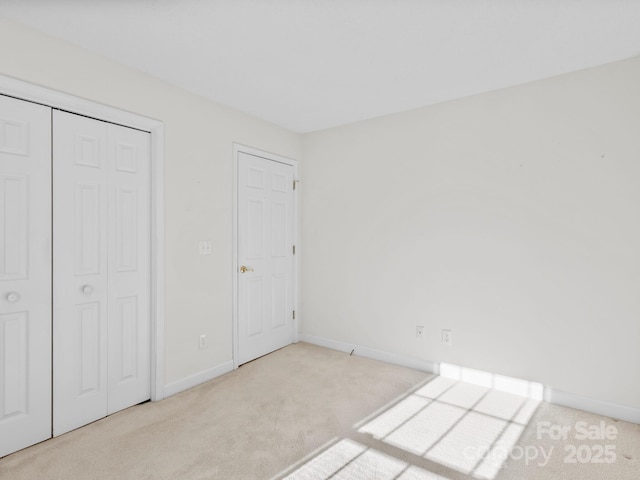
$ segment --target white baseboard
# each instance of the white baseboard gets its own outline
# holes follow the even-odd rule
[[[437,374],[438,370],[437,365],[431,362],[408,356],[395,354],[359,345],[347,343],[321,337],[305,334],[299,334],[300,341],[344,352],[348,353],[352,352],[356,355],[397,365]]]
[[[636,408],[589,398],[544,387],[544,400],[550,403],[592,413],[633,423],[640,424],[640,408]],[[358,345],[306,334],[300,334],[299,339],[304,342],[348,353],[352,351],[357,355],[397,365],[437,374],[439,373],[439,364],[406,356],[391,353]]]
[[[232,371],[233,369],[233,361],[229,361],[214,367],[192,375],[167,385],[164,388],[164,398],[166,398],[210,380]]]
[[[633,423],[640,424],[640,409],[623,405],[607,402],[560,391],[547,387],[545,390],[544,400],[548,402],[554,404],[593,413],[608,417]]]

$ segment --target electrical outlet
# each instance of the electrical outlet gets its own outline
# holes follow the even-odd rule
[[[199,336],[199,348],[202,349],[206,348],[208,344],[207,338],[207,334],[203,334]]]
[[[202,255],[211,255],[212,253],[212,241],[210,240],[200,240],[199,243],[199,254]]]
[[[416,337],[419,338],[423,338],[424,334],[424,326],[419,325],[417,326],[416,327]]]
[[[442,344],[446,346],[452,346],[453,343],[452,338],[452,331],[443,329],[442,332]]]

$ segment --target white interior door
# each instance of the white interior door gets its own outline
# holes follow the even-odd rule
[[[293,320],[294,238],[294,227],[293,166],[239,151],[238,162],[238,314],[238,362],[242,364],[292,343],[294,338]]]
[[[53,434],[58,435],[150,398],[150,229],[149,137],[147,133],[55,110],[53,121],[53,201],[54,205],[53,328]]]
[[[51,164],[51,108],[14,99],[0,95],[0,457],[51,437],[51,190],[50,186]]]

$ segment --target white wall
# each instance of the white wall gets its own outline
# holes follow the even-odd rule
[[[640,57],[606,66],[408,112],[305,135],[303,143],[305,170],[303,181],[303,333],[436,362],[445,362],[540,382],[555,389],[618,404],[640,408],[640,72]],[[448,349],[440,344],[440,329],[452,329],[454,345]],[[415,325],[425,325],[425,339],[416,339]]]
[[[301,140],[300,136],[265,122],[182,91],[156,79],[4,19],[0,19],[0,73],[163,121],[166,126],[165,190],[166,194],[166,343],[165,382],[169,384],[228,362],[232,357],[232,143],[237,142],[297,159],[301,156]],[[213,240],[214,254],[210,256],[198,256],[197,245],[200,238]],[[198,338],[201,333],[208,333],[210,347],[199,351]]]
[[[300,160],[304,143],[304,175],[302,185],[303,332],[435,362],[443,361],[538,381],[563,391],[631,406],[640,407],[640,217],[637,210],[640,203],[640,58],[531,84],[307,135],[303,137],[185,92],[133,70],[0,18],[0,73],[158,119],[166,123],[166,381],[168,385],[231,360],[231,166],[232,142],[238,142]],[[213,239],[214,255],[200,258],[197,253],[198,239]],[[453,329],[454,347],[442,348],[439,340],[441,328]],[[198,334],[209,333],[210,348],[198,350]],[[415,339],[415,325],[425,325],[425,340]]]

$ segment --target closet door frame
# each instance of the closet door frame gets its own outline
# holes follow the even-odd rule
[[[151,319],[151,401],[158,401],[164,399],[164,122],[77,97],[6,76],[0,74],[0,93],[9,96],[96,119],[149,132],[151,145]]]

